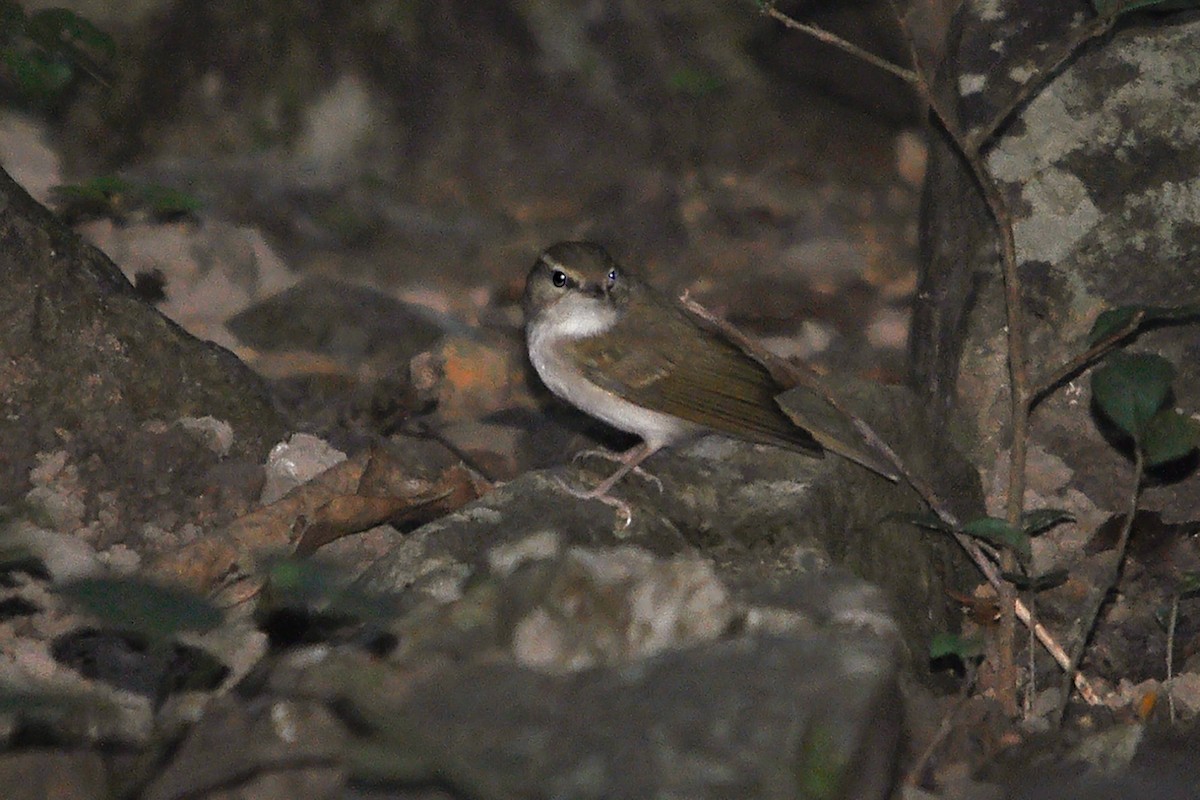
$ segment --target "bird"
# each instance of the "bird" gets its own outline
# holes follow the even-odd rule
[[[638,436],[642,441],[619,456],[620,468],[587,492],[571,492],[577,496],[599,499],[623,509],[628,517],[628,507],[608,494],[619,481],[657,451],[710,432],[821,456],[822,448],[810,433],[793,423],[776,404],[775,397],[787,388],[778,384],[766,368],[718,331],[703,326],[680,305],[620,264],[600,245],[589,241],[563,241],[544,249],[529,272],[522,301],[529,360],[540,379],[555,396],[613,427]]]

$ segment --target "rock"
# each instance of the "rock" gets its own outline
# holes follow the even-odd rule
[[[346,460],[346,454],[313,435],[299,433],[273,447],[267,458],[265,483],[259,502],[265,506],[281,498],[294,488],[310,480],[334,465]]]
[[[431,587],[451,591],[488,560],[490,552],[539,534],[553,535],[562,547],[634,544],[664,557],[699,548],[715,559],[719,575],[729,579],[748,574],[768,584],[774,576],[835,563],[884,588],[914,654],[921,654],[932,632],[950,629],[957,617],[946,605],[945,589],[958,574],[974,581],[955,545],[946,537],[927,536],[888,517],[923,510],[912,489],[892,483],[832,454],[817,458],[713,435],[653,456],[645,468],[662,482],[663,489],[634,474],[615,487],[616,496],[630,505],[633,521],[625,528],[620,513],[599,501],[583,501],[569,494],[562,485],[590,486],[614,466],[597,458],[584,461],[587,470],[565,469],[526,473],[460,511],[415,530],[364,572],[362,585],[378,592],[407,591],[415,602]],[[982,508],[974,471],[953,459],[941,437],[925,433],[900,392],[878,408],[889,424],[879,426],[921,475],[944,491],[943,497],[969,520],[971,508]],[[782,553],[803,553],[794,564]]]
[[[291,701],[265,697],[247,701],[227,695],[211,703],[203,719],[192,730],[167,767],[151,783],[142,796],[150,800],[167,800],[197,794],[216,794],[234,784],[245,797],[327,797],[342,782],[342,772],[335,762],[344,736],[330,711],[311,701]]]
[[[708,560],[680,555],[661,564],[648,553],[632,546],[594,553],[577,547],[567,552],[537,609],[523,617],[513,631],[513,652],[518,662],[539,669],[575,670],[596,662],[591,653],[597,648],[600,663],[625,661],[651,656],[669,648],[683,648],[693,642],[709,640],[723,633],[733,620],[733,610],[726,589],[717,578]],[[595,598],[581,608],[580,597]]]
[[[817,634],[809,638],[750,637],[668,652],[632,667],[593,670],[558,678],[507,663],[451,665],[414,684],[406,699],[394,705],[378,698],[357,698],[355,704],[379,730],[383,748],[422,754],[424,774],[441,776],[452,788],[478,797],[549,796],[624,798],[671,796],[695,798],[791,798],[807,795],[852,798],[886,798],[897,754],[900,715],[889,648],[868,637],[835,639]]]
[[[95,549],[86,542],[73,535],[45,529],[22,520],[4,527],[3,546],[20,548],[41,563],[55,583],[65,583],[76,579],[102,575],[106,570]]]
[[[331,356],[351,364],[374,358],[391,365],[406,365],[409,359],[433,345],[446,331],[450,323],[430,310],[398,300],[380,291],[321,277],[311,277],[231,317],[227,325],[242,343],[261,350],[305,350]]]
[[[1032,383],[1086,349],[1088,332],[1100,312],[1125,305],[1171,306],[1195,301],[1200,241],[1194,235],[1194,177],[1200,169],[1200,135],[1178,122],[1200,113],[1200,77],[1189,61],[1200,45],[1200,17],[1180,13],[1165,24],[1127,26],[1085,48],[1023,103],[986,152],[986,166],[1009,198],[1022,288]],[[928,246],[914,313],[913,343],[917,384],[936,410],[958,407],[969,415],[979,438],[969,455],[986,468],[998,469],[1009,439],[1006,323],[994,225],[962,160],[940,139],[932,150],[923,237]],[[1068,41],[1093,14],[1089,3],[1075,2],[1035,6],[1009,0],[998,3],[965,3],[943,69],[962,128],[976,136],[1028,81],[1040,81],[1046,41]],[[1109,512],[1123,511],[1132,471],[1128,458],[1102,434],[1091,415],[1086,376],[1056,390],[1037,407],[1035,444],[1063,460],[1073,473],[1069,485]],[[1200,388],[1195,325],[1159,327],[1130,346],[1167,356],[1179,369],[1173,392],[1185,413],[1194,413]],[[1148,486],[1139,507],[1161,511],[1166,523],[1200,519],[1200,474],[1193,469]],[[957,80],[965,75],[981,78],[967,90]],[[989,45],[1005,41],[1002,55]]]
[[[211,450],[220,457],[227,456],[233,444],[233,431],[229,424],[209,416],[200,418],[185,417],[178,420],[178,424],[185,430],[194,435]]]
[[[73,533],[83,526],[83,519],[86,509],[85,494],[76,465],[68,463],[69,455],[64,449],[50,453],[36,453],[37,466],[31,470],[29,478],[34,487],[25,495],[25,502],[55,530],[65,533]]]
[[[241,457],[265,452],[267,442],[276,440],[283,429],[260,381],[226,351],[193,339],[141,301],[113,263],[66,228],[0,171],[0,234],[6,243],[0,254],[0,354],[0,385],[5,386],[0,417],[0,451],[5,453],[0,470],[0,503],[10,502],[28,490],[28,476],[36,453],[66,450],[77,460],[95,454],[117,461],[138,459],[130,434],[149,420],[174,420],[185,416],[210,415],[227,421],[236,433],[232,454]],[[117,488],[121,477],[94,470],[84,478],[89,490]]]
[[[107,795],[109,790],[108,774],[102,756],[97,752],[44,749],[29,749],[0,754],[0,786],[4,787],[5,800],[90,800]]]
[[[482,566],[457,600],[428,600],[409,611],[395,629],[401,645],[381,664],[345,648],[309,647],[286,653],[243,686],[243,691],[336,702],[358,722],[350,768],[360,778],[404,787],[436,782],[456,795],[489,798],[557,796],[590,797],[788,798],[810,796],[864,800],[887,797],[899,753],[901,712],[897,684],[903,649],[878,591],[838,571],[794,576],[748,603],[716,576],[706,560],[693,555],[657,559],[638,547],[564,547],[541,534],[498,553],[496,572]],[[536,626],[543,645],[531,649],[529,626]]]
[[[155,304],[159,311],[197,338],[234,349],[239,341],[226,326],[226,321],[249,307],[294,285],[298,279],[258,230],[236,225],[206,213],[202,222],[192,220],[170,223],[135,221],[118,224],[107,218],[86,221],[79,226],[80,233],[116,263],[129,280],[136,283],[139,275],[158,274],[164,282],[164,298]]]

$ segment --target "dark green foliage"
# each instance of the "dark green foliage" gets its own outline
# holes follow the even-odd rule
[[[207,632],[222,623],[223,612],[204,598],[181,588],[159,585],[137,578],[84,578],[59,587],[58,592],[86,612],[111,627],[143,635],[153,641],[167,640],[183,631]]]
[[[1200,316],[1200,304],[1171,307],[1151,306],[1124,306],[1102,312],[1096,319],[1088,337],[1088,344],[1093,345],[1129,325],[1140,312],[1142,316],[1137,328],[1157,325],[1176,324],[1196,321]]]
[[[1200,442],[1200,424],[1187,415],[1177,410],[1169,409],[1158,413],[1148,421],[1141,444],[1145,452],[1147,465],[1154,466],[1177,460],[1190,454]]]
[[[934,635],[930,641],[929,650],[929,656],[931,660],[936,660],[949,657],[957,658],[965,663],[981,656],[983,652],[983,642],[981,637],[965,637],[959,634],[942,632]]]
[[[1002,577],[1011,583],[1019,590],[1025,592],[1041,592],[1058,586],[1065,582],[1069,576],[1068,570],[1051,570],[1041,575],[1033,576],[1018,573],[1002,572]]]
[[[101,176],[79,184],[55,186],[52,190],[52,198],[61,216],[70,223],[84,219],[106,217],[122,221],[134,214],[142,213],[156,220],[168,220],[193,214],[201,209],[202,203],[194,196],[182,191],[157,185],[139,183],[112,176]]]
[[[1149,11],[1162,12],[1192,9],[1200,7],[1200,3],[1195,0],[1091,0],[1097,14],[1103,17],[1115,16],[1136,11]]]
[[[963,533],[973,537],[981,539],[997,546],[1009,549],[1015,553],[1023,560],[1028,560],[1031,556],[1030,536],[1002,519],[991,517],[984,517],[970,521],[963,526]]]
[[[1099,407],[1107,417],[1127,434],[1136,440],[1140,439],[1146,424],[1162,407],[1166,400],[1175,376],[1175,367],[1166,359],[1155,354],[1118,352],[1110,356],[1105,366],[1095,372],[1092,378],[1093,395]]]
[[[985,517],[972,520],[957,530],[933,513],[909,515],[894,515],[888,519],[948,534],[959,532],[988,542],[999,547],[1010,549],[1026,561],[1030,556],[1030,539],[1045,532],[1062,523],[1073,521],[1074,517],[1066,510],[1047,508],[1025,512],[1022,516],[1020,528],[1014,527],[1001,518]]]
[[[117,53],[113,39],[84,18],[68,10],[59,8],[46,9],[27,16],[20,4],[9,0],[0,0],[0,85],[10,90],[18,99],[36,106],[46,107],[54,104],[82,74],[99,79]]]
[[[1021,529],[1026,536],[1035,537],[1061,524],[1068,522],[1073,522],[1075,518],[1068,512],[1062,509],[1044,508],[1025,512],[1021,515]]]
[[[1109,357],[1107,363],[1092,375],[1093,398],[1100,411],[1133,441],[1149,467],[1181,458],[1195,449],[1200,440],[1200,425],[1168,405],[1176,369],[1169,361],[1155,354],[1118,352]]]
[[[360,622],[388,622],[394,618],[396,610],[393,598],[364,591],[356,586],[343,574],[330,567],[306,559],[286,558],[266,564],[264,589],[262,599],[265,606],[301,608]]]

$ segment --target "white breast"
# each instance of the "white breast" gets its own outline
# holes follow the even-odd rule
[[[616,320],[615,310],[599,308],[592,302],[582,309],[570,295],[543,312],[527,329],[527,343],[531,362],[541,379],[554,394],[589,414],[621,430],[638,435],[655,448],[671,443],[696,431],[698,427],[676,417],[639,406],[591,382],[564,356],[562,345],[568,341],[604,333]]]

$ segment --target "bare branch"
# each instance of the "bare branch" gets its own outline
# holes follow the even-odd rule
[[[772,5],[763,5],[763,13],[782,23],[786,27],[803,32],[823,42],[834,46],[915,86],[919,84],[920,79],[916,72],[902,67],[873,54],[836,35],[817,27],[800,22],[778,10]]]

